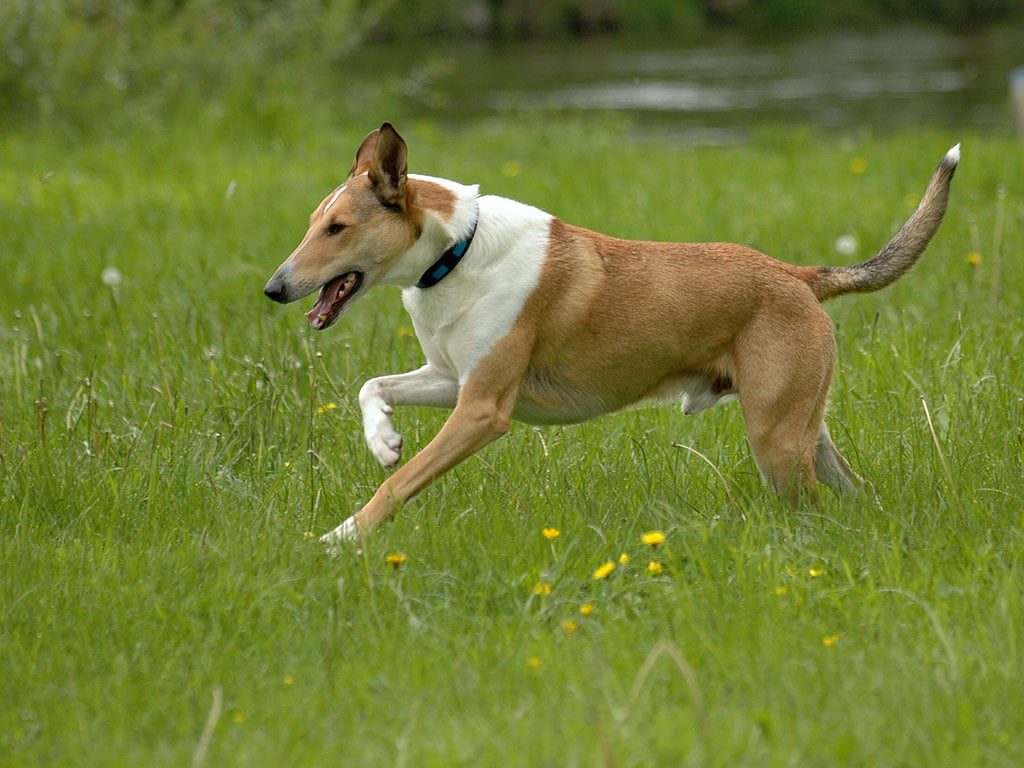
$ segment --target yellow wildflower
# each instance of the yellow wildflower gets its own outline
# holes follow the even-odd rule
[[[522,170],[522,166],[518,162],[511,160],[505,163],[502,168],[502,173],[506,176],[512,178],[521,174]]]
[[[558,529],[551,527],[549,528],[547,527],[542,529],[542,533],[545,538],[552,540],[556,538],[560,535],[560,531]]]
[[[403,338],[412,337],[415,333],[414,329],[410,326],[400,326],[396,332],[396,337]]]
[[[664,543],[666,539],[665,534],[660,531],[651,531],[642,535],[641,539],[644,544],[651,546],[657,546]]]
[[[972,251],[967,255],[966,259],[968,263],[974,266],[979,266],[982,262],[982,258],[981,254],[976,251]]]
[[[850,170],[853,174],[858,175],[862,174],[866,171],[867,165],[866,161],[862,158],[856,157],[850,161]]]
[[[626,553],[622,553],[618,560],[619,564],[624,565],[628,564],[630,560],[630,556]]]
[[[283,684],[286,686],[290,686],[294,685],[295,681],[294,676],[290,675],[285,675],[283,679]]]
[[[285,463],[284,461],[284,466],[286,469],[291,468],[293,462],[287,461]]]
[[[337,403],[330,402],[318,407],[315,412],[319,415],[322,415],[328,411],[333,410],[337,408]]]
[[[235,724],[240,724],[244,723],[246,718],[244,714],[240,712],[237,712],[233,715],[232,719]]]
[[[593,573],[592,578],[596,580],[606,579],[614,570],[616,566],[613,562],[609,561],[598,567]]]
[[[564,631],[570,636],[577,630],[578,626],[574,620],[568,619],[562,622],[561,625]]]
[[[775,595],[779,596],[783,596],[787,594],[788,589],[785,585],[781,585],[776,587],[774,591]]]
[[[589,616],[593,613],[594,607],[591,603],[586,603],[581,605],[579,611],[581,615],[585,616]]]
[[[397,568],[404,564],[407,558],[403,553],[393,553],[386,555],[385,560],[394,567]]]
[[[552,587],[551,582],[541,581],[536,584],[533,590],[534,594],[543,597],[550,595]]]
[[[821,576],[824,572],[823,568],[817,567],[812,567],[808,569],[808,573],[812,578],[816,578]]]
[[[540,659],[536,656],[532,656],[527,659],[527,665],[532,668],[536,669],[540,667],[542,663]]]
[[[825,647],[831,647],[837,644],[839,640],[839,636],[838,633],[833,635],[829,635],[824,637],[822,641]]]
[[[305,540],[309,540],[315,538],[316,534],[312,531],[308,531],[304,532],[303,537]]]
[[[657,575],[662,573],[664,569],[662,563],[655,561],[649,561],[647,568],[648,572],[652,575]]]

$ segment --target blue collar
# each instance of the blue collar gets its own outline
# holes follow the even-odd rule
[[[458,241],[446,250],[437,261],[432,264],[423,274],[416,285],[417,288],[426,289],[437,284],[453,271],[468,250],[475,235],[479,218],[479,208],[468,234],[463,240]]]

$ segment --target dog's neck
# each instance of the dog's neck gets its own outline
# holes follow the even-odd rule
[[[451,194],[455,200],[447,200],[442,209],[436,209],[429,204],[422,206],[425,213],[421,234],[416,242],[389,270],[383,282],[404,288],[416,285],[425,271],[433,265],[449,247],[469,236],[479,216],[478,185],[464,185],[445,179],[409,174],[408,183],[415,188],[417,183],[438,185]],[[467,254],[467,258],[471,258],[473,254]]]

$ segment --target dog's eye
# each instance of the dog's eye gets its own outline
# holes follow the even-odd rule
[[[345,229],[345,225],[337,223],[332,223],[327,228],[326,232],[328,236],[333,236],[338,234]]]

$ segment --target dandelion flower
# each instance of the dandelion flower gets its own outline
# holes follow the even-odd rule
[[[649,561],[647,568],[648,572],[652,575],[658,575],[662,573],[664,569],[662,564],[657,561]]]
[[[574,620],[568,619],[562,622],[561,625],[564,631],[570,636],[577,630],[578,626]]]
[[[541,581],[534,586],[533,593],[536,595],[543,597],[550,595],[552,588],[551,582]]]
[[[862,174],[866,171],[867,163],[863,158],[855,157],[850,161],[850,170],[853,174],[858,175]]]
[[[328,411],[333,410],[337,408],[337,404],[332,402],[319,406],[316,411],[317,415],[322,415]]]
[[[981,254],[976,251],[972,251],[967,255],[966,259],[968,263],[974,266],[979,266],[982,262],[982,258]]]
[[[104,284],[113,289],[114,289],[120,286],[122,282],[123,276],[120,270],[117,267],[109,266],[104,268],[101,274],[101,279]]]
[[[843,255],[852,255],[856,253],[858,249],[858,242],[855,236],[849,234],[845,234],[838,237],[834,243],[834,247],[837,252]]]
[[[405,563],[407,559],[405,555],[401,553],[386,554],[385,561],[397,569]]]
[[[521,164],[513,160],[509,160],[502,167],[502,173],[509,178],[513,178],[521,174],[522,170]]]
[[[662,544],[665,542],[666,538],[664,533],[660,531],[651,531],[642,535],[641,539],[644,544],[651,546],[657,546]]]
[[[824,572],[823,568],[817,567],[812,567],[808,569],[808,573],[810,577],[815,578],[820,577]]]
[[[580,606],[579,611],[581,615],[585,616],[589,616],[593,613],[594,607],[591,603],[585,603]]]
[[[823,638],[822,642],[825,647],[831,647],[837,644],[839,640],[839,634],[834,634],[832,635],[828,635]]]
[[[527,659],[527,665],[532,668],[536,669],[540,667],[542,663],[540,659],[536,656],[532,656]]]
[[[615,569],[615,563],[609,561],[598,567],[593,573],[592,578],[596,580],[606,579]]]
[[[285,675],[283,678],[283,684],[286,686],[290,686],[294,685],[295,681],[294,676],[290,675]]]
[[[783,585],[775,587],[774,591],[775,595],[780,596],[785,596],[788,592],[788,588]]]
[[[549,528],[547,527],[542,529],[542,535],[547,539],[552,540],[560,536],[560,532],[558,529],[551,527]]]
[[[629,563],[630,559],[629,555],[626,553],[622,553],[619,557],[618,561],[620,565],[625,565]]]

